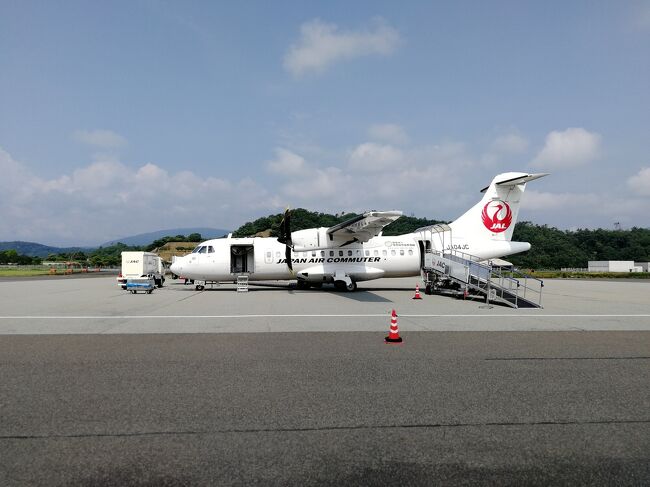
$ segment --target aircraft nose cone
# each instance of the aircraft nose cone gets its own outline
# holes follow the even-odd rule
[[[180,272],[182,269],[179,262],[177,261],[173,263],[172,263],[170,267],[170,271],[175,274],[179,276]]]

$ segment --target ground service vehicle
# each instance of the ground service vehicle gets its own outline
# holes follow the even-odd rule
[[[127,280],[131,278],[152,277],[155,284],[159,288],[163,286],[165,280],[164,275],[164,269],[162,260],[156,253],[137,251],[128,251],[121,254],[122,258],[121,271],[117,279],[118,285],[125,289],[127,288]]]

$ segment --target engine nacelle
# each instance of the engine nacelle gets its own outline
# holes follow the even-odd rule
[[[327,242],[329,242],[329,237],[326,232],[327,228],[314,228],[292,232],[291,237],[293,246],[293,250],[297,252],[314,250],[326,248],[332,244]]]

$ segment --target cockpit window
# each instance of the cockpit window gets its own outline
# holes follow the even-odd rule
[[[208,251],[206,252],[210,253],[214,253],[214,250],[213,246],[208,246]]]
[[[200,247],[199,253],[206,253],[208,249],[207,246],[204,246]]]
[[[191,252],[194,253],[199,253],[200,251],[203,247],[204,246],[198,246]]]

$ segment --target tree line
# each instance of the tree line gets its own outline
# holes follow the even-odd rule
[[[626,260],[640,262],[650,262],[650,229],[635,227],[629,230],[581,229],[572,231],[524,221],[516,224],[512,240],[532,243],[530,251],[505,257],[518,267],[536,269],[559,269],[564,267],[585,268],[589,260]],[[347,213],[336,215],[314,212],[300,208],[291,211],[291,230],[295,231],[315,227],[329,227],[354,217],[357,213]],[[232,234],[236,237],[247,237],[270,229],[271,236],[278,236],[283,213],[260,218],[252,222],[247,222]],[[383,235],[392,236],[410,233],[421,227],[448,222],[410,216],[403,216],[385,227]]]
[[[583,229],[571,231],[525,221],[516,224],[512,239],[531,243],[531,251],[506,257],[519,268],[544,269],[559,269],[565,267],[579,268],[586,267],[589,260],[626,260],[640,262],[650,262],[650,229],[635,227],[629,230]],[[199,243],[203,238],[198,232],[188,235],[165,236],[145,246],[129,246],[121,243],[88,251],[79,251],[48,255],[47,261],[74,261],[94,267],[120,266],[122,251],[151,251],[172,241]],[[317,227],[329,227],[355,217],[355,213],[330,214],[310,211],[300,208],[291,211],[291,231]],[[247,237],[269,230],[272,237],[278,237],[283,213],[278,213],[246,223],[232,233],[234,237]],[[383,235],[390,236],[410,233],[421,227],[446,222],[410,216],[403,216],[384,228]],[[36,265],[42,263],[40,258],[21,255],[15,250],[0,251],[0,264]]]

